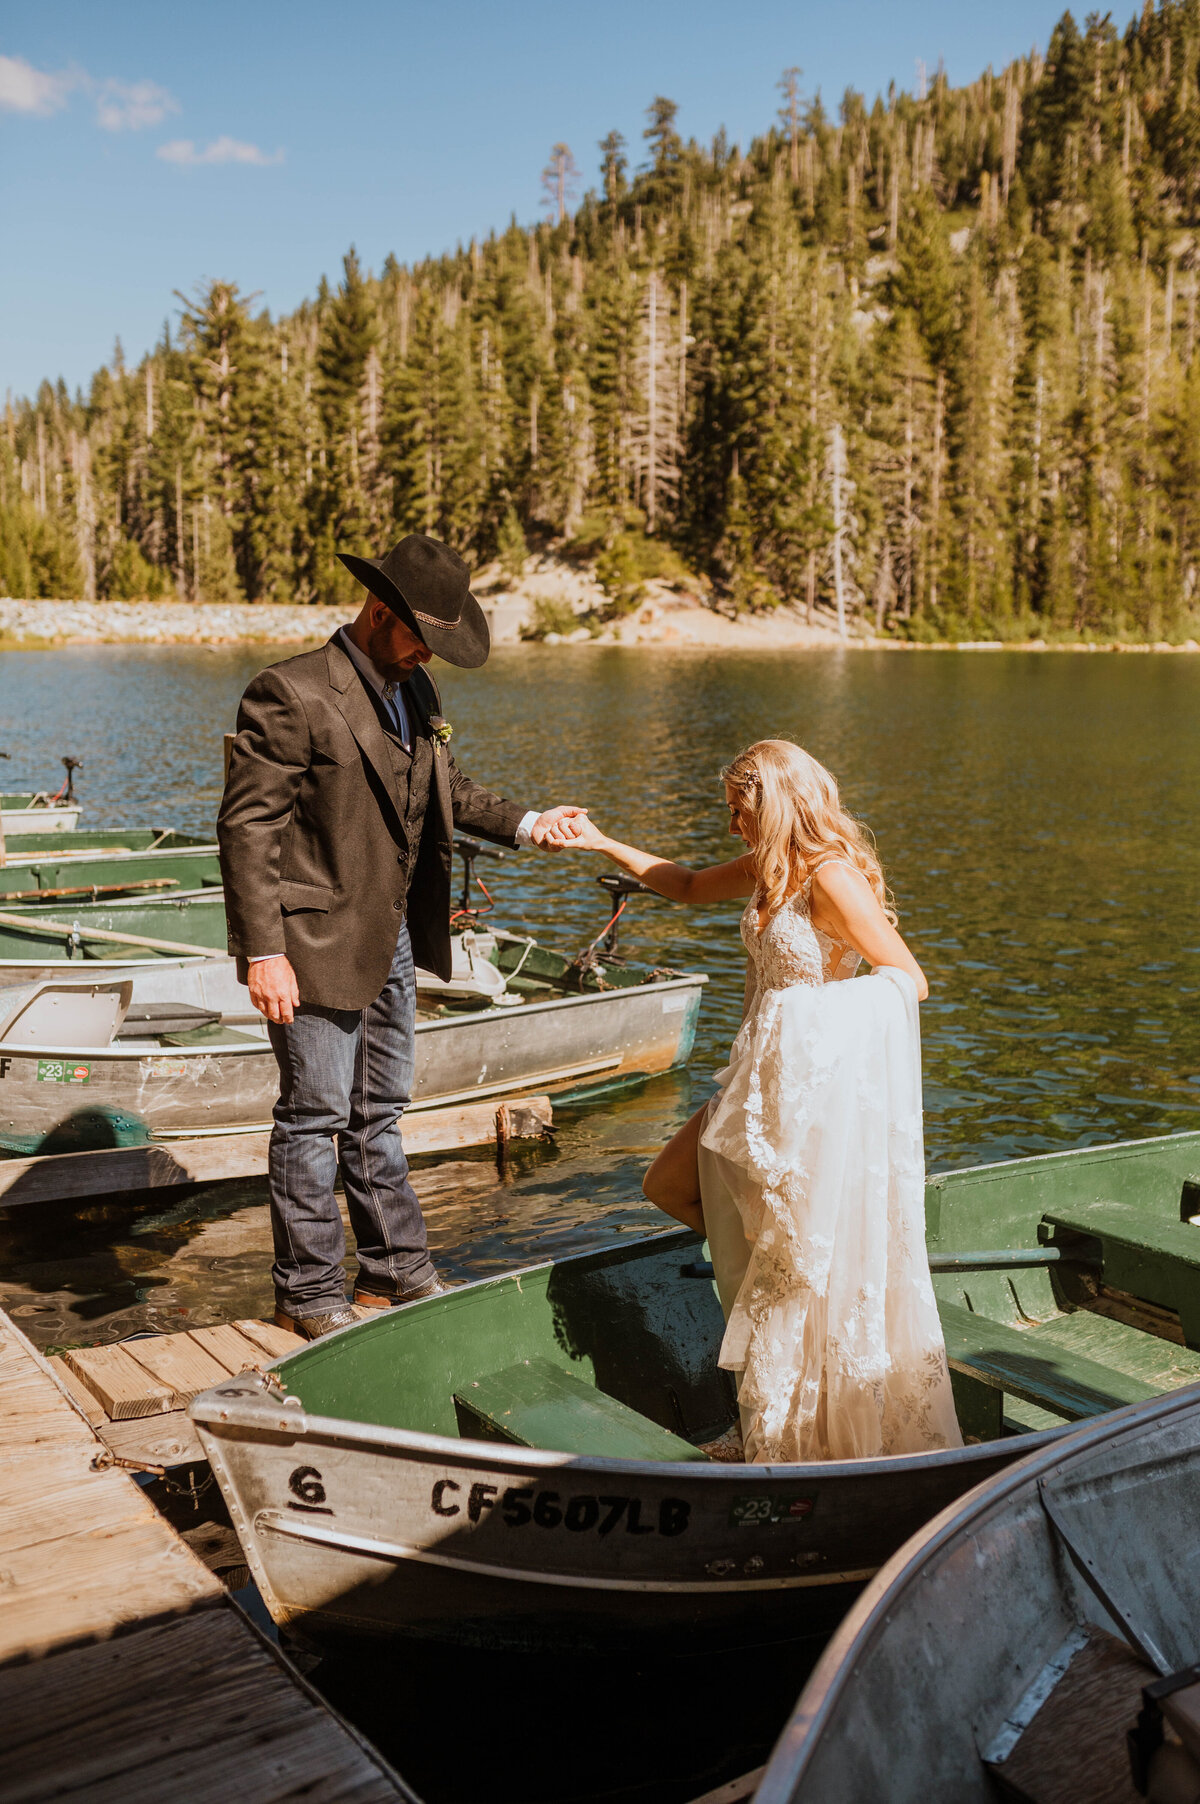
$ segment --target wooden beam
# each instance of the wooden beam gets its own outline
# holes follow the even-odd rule
[[[0,1193],[4,1206],[78,1199],[135,1191],[267,1176],[268,1131],[206,1136],[135,1147],[50,1155],[0,1161]],[[498,1121],[505,1127],[499,1142],[542,1137],[552,1125],[552,1108],[549,1096],[527,1096],[424,1111],[404,1118],[402,1132],[408,1155],[427,1155],[490,1144],[498,1140]]]
[[[125,1349],[145,1372],[171,1391],[171,1409],[184,1409],[201,1392],[221,1383],[229,1374],[210,1354],[190,1340],[186,1333],[134,1339],[124,1343]]]
[[[238,1331],[255,1344],[272,1360],[293,1352],[306,1343],[303,1336],[279,1328],[273,1324],[243,1318],[234,1324]]]
[[[108,1421],[105,1409],[90,1389],[61,1356],[54,1356],[48,1360],[60,1384],[78,1406],[90,1426],[97,1429]]]
[[[165,1413],[175,1407],[172,1389],[152,1377],[126,1350],[119,1346],[101,1346],[68,1350],[64,1357],[70,1367],[102,1404],[108,1416],[114,1420],[125,1420]]]
[[[265,1362],[263,1350],[228,1323],[188,1330],[186,1336],[225,1369],[226,1374],[235,1375],[260,1366]]]

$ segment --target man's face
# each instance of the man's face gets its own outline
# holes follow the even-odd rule
[[[392,681],[403,681],[418,666],[429,662],[433,654],[420,638],[383,602],[372,599],[368,611],[366,652],[376,666]]]

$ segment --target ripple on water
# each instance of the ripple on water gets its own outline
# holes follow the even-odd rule
[[[1198,715],[1200,659],[948,654],[931,657],[500,648],[483,671],[439,673],[462,767],[524,803],[581,800],[616,835],[695,863],[730,855],[717,770],[740,745],[767,734],[796,737],[837,771],[846,803],[874,828],[908,936],[932,983],[923,1018],[927,1153],[934,1168],[1200,1127],[1200,1021],[1194,905],[1200,890],[1200,737],[1178,727]],[[436,1256],[462,1276],[573,1250],[657,1223],[640,1194],[640,1172],[657,1147],[707,1094],[740,1017],[743,961],[736,904],[692,911],[637,897],[621,926],[631,954],[710,972],[691,1078],[671,1077],[564,1119],[554,1146],[518,1155],[501,1179],[485,1160],[455,1160],[450,1176],[422,1175]],[[272,654],[251,648],[83,647],[0,659],[0,730],[14,787],[45,787],[65,751],[82,758],[86,825],[141,823],[209,831],[219,798],[222,740],[245,682]],[[232,1187],[179,1201],[0,1214],[0,1298],[37,1312],[21,1319],[42,1345],[261,1313],[269,1307],[269,1228],[261,1190]],[[494,870],[499,919],[578,948],[601,928],[606,900],[593,881],[598,860],[512,855]]]

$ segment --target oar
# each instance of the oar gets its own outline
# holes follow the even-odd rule
[[[28,933],[32,930],[48,928],[84,940],[102,941],[183,955],[199,955],[209,958],[221,958],[227,955],[212,948],[106,930],[85,928],[36,916],[24,916],[0,912],[0,926],[16,928]]]
[[[117,895],[134,890],[157,890],[179,886],[179,879],[164,878],[106,885],[90,885],[10,892],[14,894],[26,895],[32,900],[42,901],[46,899],[79,896],[86,896],[94,898],[109,894]]]

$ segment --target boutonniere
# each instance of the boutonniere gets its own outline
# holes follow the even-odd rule
[[[437,744],[444,746],[448,744],[453,732],[453,728],[450,722],[440,715],[429,716],[429,727],[431,736]]]

